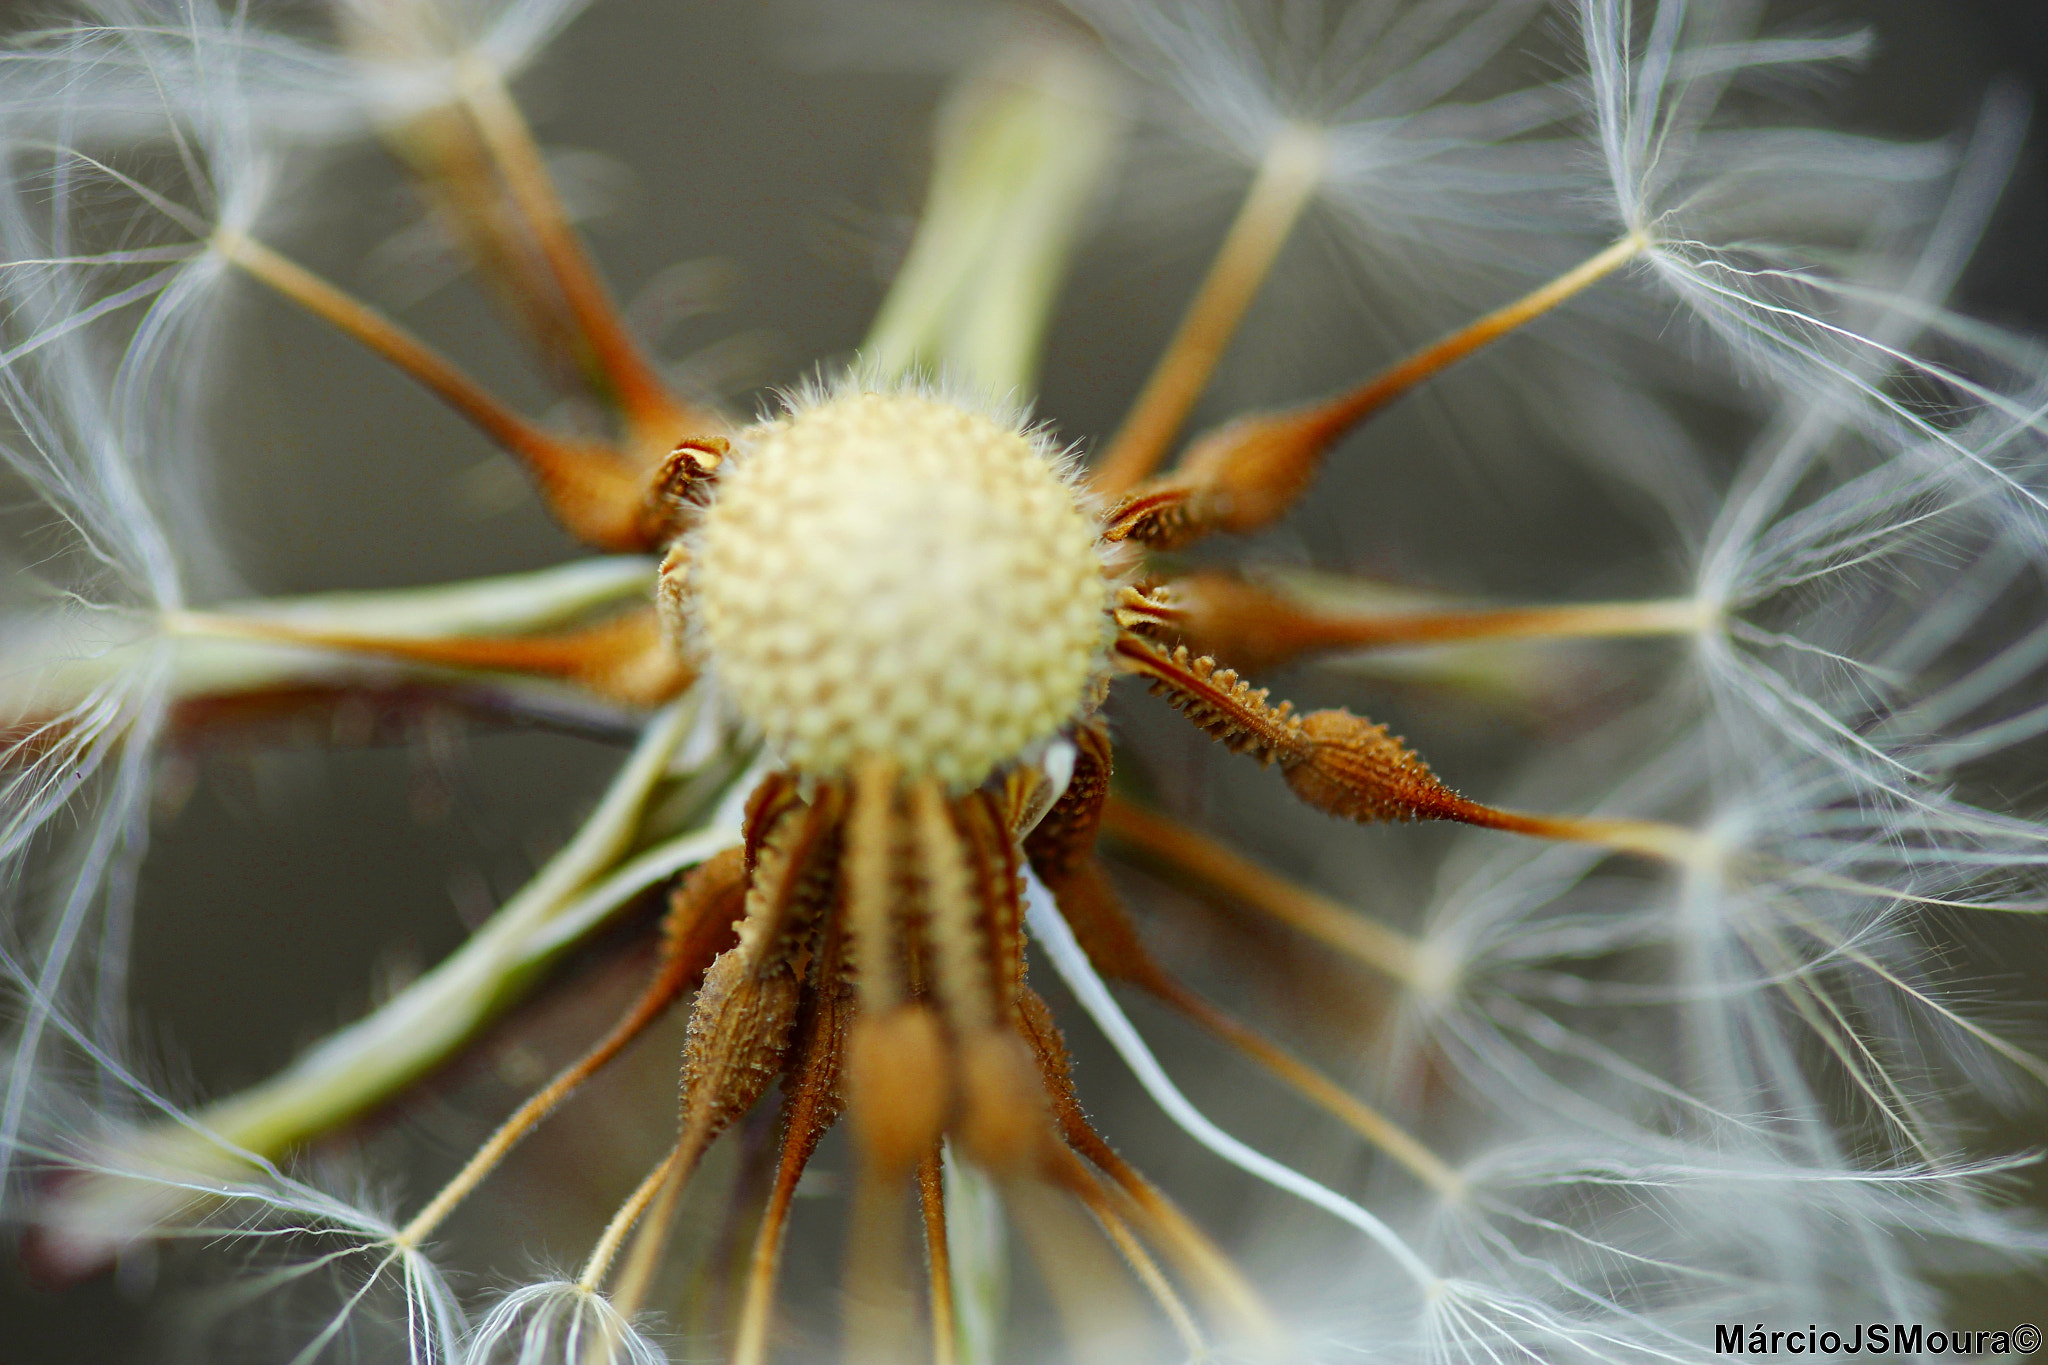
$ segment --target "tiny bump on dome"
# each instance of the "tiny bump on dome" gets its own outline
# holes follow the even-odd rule
[[[740,713],[797,771],[821,777],[842,775],[865,758],[888,758],[904,772],[966,787],[1059,731],[1092,703],[1110,628],[1111,589],[1096,549],[1097,530],[1038,440],[972,409],[916,393],[848,392],[824,399],[742,433],[691,548],[685,608],[694,620],[697,642]]]

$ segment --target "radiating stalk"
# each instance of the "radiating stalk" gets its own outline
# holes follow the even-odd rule
[[[1124,422],[1100,460],[1093,481],[1098,491],[1112,497],[1129,489],[1157,468],[1203,390],[1252,302],[1321,181],[1326,162],[1323,133],[1307,126],[1288,125],[1273,139],[1219,251],[1180,324]]]
[[[957,1365],[957,1326],[955,1318],[955,1296],[945,1196],[941,1146],[936,1145],[919,1163],[917,1179],[925,1237],[927,1269],[927,1297],[930,1317],[933,1365]]]
[[[717,433],[709,417],[676,400],[637,339],[627,330],[622,315],[563,208],[542,154],[500,72],[488,62],[473,59],[463,65],[461,85],[465,102],[509,192],[530,231],[576,326],[602,373],[592,377],[601,383],[648,448],[661,455],[681,436]]]
[[[558,435],[512,409],[452,361],[389,318],[264,245],[240,233],[223,230],[214,234],[214,248],[256,279],[354,339],[418,382],[527,467],[552,511],[566,529],[592,545],[609,550],[650,549],[644,526],[645,474],[604,444]]]
[[[1028,392],[1034,383],[1044,333],[1087,209],[1111,162],[1123,123],[1111,83],[1089,54],[1067,45],[1047,43],[1032,48],[958,86],[941,113],[931,181],[915,239],[862,348],[863,360],[886,378],[920,369],[943,371],[999,395]]]
[[[1649,245],[1648,238],[1633,232],[1535,290],[1427,346],[1318,409],[1321,420],[1332,428],[1347,429],[1413,388],[1540,317],[1639,258]]]
[[[1167,977],[1142,983],[1180,1012],[1342,1122],[1448,1201],[1462,1199],[1467,1184],[1454,1168],[1400,1126],[1270,1040]]]
[[[1421,945],[1407,935],[1371,920],[1350,907],[1259,867],[1203,835],[1113,795],[1104,805],[1103,832],[1172,871],[1183,874],[1338,950],[1395,980],[1412,985],[1421,980]]]
[[[445,1060],[519,997],[524,986],[640,891],[737,841],[738,811],[724,810],[704,828],[620,865],[641,830],[642,811],[696,720],[696,705],[686,700],[660,713],[601,801],[573,838],[463,946],[357,1022],[329,1036],[272,1078],[198,1110],[189,1123],[146,1129],[110,1144],[94,1161],[109,1170],[171,1171],[185,1179],[235,1175],[245,1169],[246,1157],[273,1158],[382,1102]],[[187,1191],[108,1176],[81,1176],[47,1204],[42,1228],[52,1258],[83,1273],[190,1202]]]

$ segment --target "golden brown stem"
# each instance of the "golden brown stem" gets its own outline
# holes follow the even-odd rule
[[[1128,631],[1112,647],[1118,667],[1144,676],[1201,729],[1236,752],[1250,752],[1262,762],[1279,762],[1291,791],[1302,801],[1330,814],[1358,822],[1444,820],[1556,840],[1596,844],[1616,850],[1680,863],[1712,854],[1705,840],[1688,829],[1656,821],[1532,814],[1503,810],[1470,800],[1444,784],[1421,758],[1384,727],[1337,708],[1296,716],[1288,704],[1268,705],[1266,690],[1252,688],[1233,672],[1181,645],[1170,652]]]
[[[1639,257],[1648,242],[1632,233],[1544,286],[1440,340],[1333,399],[1277,412],[1249,414],[1203,435],[1192,444],[1177,471],[1147,487],[1098,481],[1098,487],[1114,495],[1130,489],[1133,495],[1111,515],[1112,535],[1162,549],[1175,548],[1214,531],[1245,532],[1266,526],[1289,510],[1313,479],[1326,452],[1363,421],[1415,387],[1544,314]]]
[[[1538,838],[1595,845],[1617,852],[1633,854],[1667,863],[1684,864],[1716,860],[1720,856],[1710,836],[1667,822],[1619,818],[1546,815],[1479,807],[1467,823]]]
[[[761,972],[749,955],[743,926],[740,946],[722,955],[707,972],[693,1009],[684,1055],[681,1135],[674,1157],[642,1207],[645,1214],[612,1296],[615,1307],[627,1319],[639,1310],[652,1283],[686,1185],[706,1149],[734,1119],[753,1105],[782,1067],[798,1004],[799,983],[784,966]]]
[[[423,196],[483,273],[483,279],[566,381],[580,383],[586,363],[556,289],[506,189],[470,109],[458,102],[409,111],[382,129],[385,143],[416,177]],[[372,0],[335,7],[335,20],[350,51],[372,63],[402,65],[438,60],[449,48],[446,18],[403,0]]]
[[[1103,808],[1103,828],[1109,836],[1170,874],[1265,914],[1399,981],[1414,984],[1419,980],[1420,945],[1409,936],[1358,915],[1352,908],[1264,869],[1197,831],[1112,795]]]
[[[610,1219],[587,1258],[578,1279],[578,1287],[589,1294],[598,1292],[621,1246],[641,1216],[666,1186],[694,1160],[696,1155],[686,1135],[640,1183]]]
[[[1299,417],[1325,446],[1409,390],[1547,313],[1637,259],[1649,244],[1645,237],[1632,232],[1546,284],[1409,356],[1348,392],[1314,407],[1298,410]]]
[[[1440,1158],[1395,1123],[1292,1054],[1194,993],[1157,963],[1144,945],[1124,908],[1092,860],[1057,880],[1047,879],[1059,909],[1094,966],[1108,979],[1126,982],[1146,990],[1260,1066],[1389,1155],[1440,1194],[1454,1199],[1463,1193],[1463,1179]]]
[[[1093,1128],[1082,1109],[1072,1086],[1070,1061],[1056,1024],[1042,998],[1028,988],[1020,1000],[1020,1020],[1024,1038],[1037,1060],[1055,1122],[1067,1146],[1101,1171],[1144,1223],[1155,1243],[1176,1262],[1185,1278],[1200,1289],[1216,1313],[1235,1324],[1237,1331],[1256,1341],[1269,1344],[1279,1341],[1279,1330],[1256,1293],[1214,1244],[1162,1193],[1119,1156]]]
[[[1397,1124],[1282,1047],[1209,1003],[1163,972],[1155,971],[1151,979],[1135,982],[1270,1073],[1389,1156],[1437,1194],[1449,1200],[1460,1200],[1467,1190],[1464,1178],[1438,1155]]]
[[[753,1106],[785,1065],[803,991],[794,967],[814,915],[821,841],[816,832],[825,798],[806,806],[787,797],[779,784],[764,782],[750,803],[745,854],[747,884],[737,945],[714,960],[693,1003],[683,1054],[680,1134],[676,1151],[634,1215],[641,1224],[612,1295],[616,1309],[628,1319],[639,1309],[656,1273],[686,1185],[706,1149],[738,1117]],[[594,1253],[584,1279],[594,1289],[617,1245],[607,1228],[612,1248],[601,1261]]]
[[[909,1249],[900,1173],[883,1173],[871,1162],[861,1163],[850,1211],[842,1324],[844,1333],[843,1359],[850,1365],[902,1365],[916,1356],[916,1301],[909,1271]]]
[[[934,1365],[954,1365],[956,1354],[956,1331],[954,1297],[944,1193],[944,1177],[941,1146],[935,1145],[918,1164],[917,1179],[927,1252],[928,1298],[932,1335],[932,1356]]]
[[[864,1009],[876,1016],[886,1014],[905,997],[906,987],[898,959],[897,890],[898,847],[897,775],[892,765],[877,760],[864,765],[854,774],[850,809],[845,834],[846,921],[849,953],[856,971]]]
[[[509,409],[457,366],[390,319],[265,246],[236,231],[216,232],[213,243],[223,256],[288,299],[359,341],[435,394],[531,470],[552,510],[568,530],[592,545],[615,552],[649,549],[644,534],[645,477],[604,445],[558,437]]]
[[[1200,394],[1321,179],[1324,167],[1324,146],[1320,131],[1290,125],[1273,140],[1218,254],[1176,331],[1093,476],[1093,487],[1111,498],[1129,489],[1157,467]]]
[[[1053,1178],[1084,1204],[1163,1313],[1190,1358],[1198,1360],[1208,1356],[1208,1345],[1187,1306],[1097,1180],[1071,1151],[1063,1151]]]
[[[1709,609],[1693,599],[1679,599],[1450,610],[1348,610],[1318,606],[1287,592],[1223,573],[1205,572],[1171,580],[1157,597],[1164,601],[1168,630],[1176,629],[1193,651],[1228,658],[1249,672],[1279,667],[1305,654],[1325,651],[1447,644],[1482,640],[1631,638],[1694,634],[1710,623]]]
[[[684,435],[717,435],[722,423],[675,400],[650,360],[624,324],[622,316],[561,205],[539,147],[495,67],[478,60],[466,66],[462,91],[483,139],[560,292],[569,312],[600,372],[594,377],[642,439],[639,443],[659,457]]]
[[[652,607],[631,611],[592,626],[550,635],[421,637],[371,635],[304,628],[285,618],[184,612],[167,623],[186,633],[282,641],[347,652],[370,654],[431,666],[559,678],[606,699],[636,706],[655,706],[671,699],[693,682],[695,673],[666,640],[658,613]]]
[[[853,1000],[839,980],[841,958],[834,934],[814,974],[809,1016],[801,1026],[804,1040],[801,1059],[785,1083],[784,1132],[777,1173],[751,1255],[744,1297],[736,1333],[733,1365],[763,1365],[788,1218],[798,1183],[819,1142],[838,1116],[843,1105],[839,1082]]]
[[[465,1166],[398,1234],[395,1241],[405,1247],[418,1247],[504,1157],[524,1137],[589,1078],[604,1067],[662,1015],[681,994],[696,984],[714,957],[732,944],[731,920],[743,889],[740,850],[734,847],[701,865],[675,892],[664,925],[662,958],[657,975],[633,1007],[597,1045],[530,1098],[482,1145]]]
[[[942,785],[932,778],[914,784],[909,791],[909,811],[916,849],[916,865],[923,892],[925,940],[932,965],[929,985],[956,1037],[988,1030],[996,1021],[979,902],[961,835],[955,824],[952,804]]]

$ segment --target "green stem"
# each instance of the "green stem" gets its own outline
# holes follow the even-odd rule
[[[191,1123],[154,1127],[96,1153],[96,1171],[66,1186],[47,1212],[45,1227],[67,1258],[85,1266],[172,1218],[190,1201],[190,1188],[153,1183],[156,1173],[183,1181],[243,1174],[250,1156],[275,1158],[381,1103],[441,1064],[518,998],[540,973],[640,892],[738,840],[738,813],[730,801],[702,827],[679,834],[620,865],[643,834],[643,815],[697,718],[698,702],[691,697],[658,713],[630,758],[577,834],[461,948],[360,1020],[325,1039],[275,1077],[196,1112]]]
[[[999,395],[1029,391],[1034,382],[1043,336],[1083,218],[1112,160],[1121,122],[1107,79],[1084,53],[1048,44],[1032,48],[957,88],[941,113],[932,180],[917,235],[862,349],[864,360],[885,378],[921,369],[939,369]]]

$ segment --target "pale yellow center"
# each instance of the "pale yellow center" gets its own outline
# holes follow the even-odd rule
[[[737,708],[795,770],[817,776],[843,775],[864,758],[887,758],[910,776],[934,776],[954,785],[973,784],[1071,721],[1082,707],[1107,641],[1109,587],[1095,549],[1096,527],[1033,440],[977,412],[917,395],[862,393],[835,397],[745,432],[709,508],[689,568],[689,605],[711,666]]]

